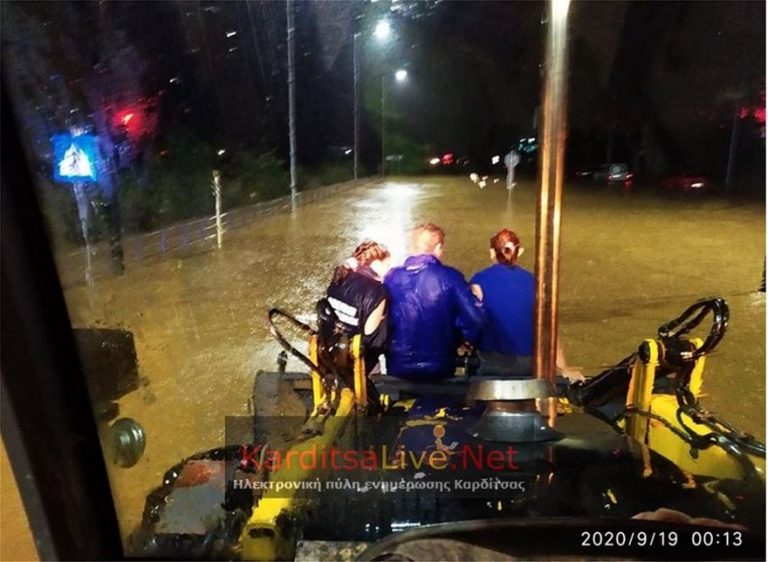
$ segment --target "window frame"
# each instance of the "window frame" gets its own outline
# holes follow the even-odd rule
[[[124,556],[116,511],[94,416],[62,290],[36,191],[35,174],[26,157],[7,87],[3,82],[1,103],[0,204],[0,280],[2,287],[0,294],[0,359],[2,435],[40,559],[123,560]]]

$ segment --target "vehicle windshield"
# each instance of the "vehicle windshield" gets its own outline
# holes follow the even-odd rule
[[[410,242],[413,226],[434,222],[444,233],[438,261],[455,269],[465,284],[499,260],[488,240],[505,227],[518,235],[515,268],[535,274],[536,216],[546,105],[542,100],[549,15],[545,2],[405,0],[231,1],[2,2],[2,72],[35,181],[37,195],[87,378],[127,556],[140,556],[127,540],[141,524],[147,500],[169,469],[190,456],[223,446],[227,416],[249,417],[269,396],[254,394],[254,379],[259,371],[308,371],[294,355],[284,356],[267,323],[267,311],[278,306],[314,328],[318,305],[339,268],[349,263],[361,241],[375,241],[388,249],[387,267],[400,266],[415,252]],[[765,293],[756,290],[765,277],[765,4],[747,1],[657,3],[571,2],[567,31],[567,109],[559,288],[559,341],[569,364],[590,378],[629,355],[662,324],[702,297],[723,296],[731,310],[727,336],[707,361],[702,404],[744,432],[765,440]],[[3,486],[3,560],[36,558],[20,500]],[[706,193],[696,196],[671,194],[665,181],[675,170],[685,177],[708,177]],[[297,329],[291,336],[303,353],[309,354],[306,334]],[[131,445],[115,454],[109,440],[117,433]],[[3,454],[3,481],[14,478]]]

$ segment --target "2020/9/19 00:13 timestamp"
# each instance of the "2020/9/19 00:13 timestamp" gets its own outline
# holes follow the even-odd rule
[[[697,529],[686,532],[668,530],[612,531],[605,530],[581,531],[581,547],[607,548],[638,547],[675,547],[679,546],[692,547],[741,547],[744,543],[744,532],[737,530],[723,529],[702,531]]]

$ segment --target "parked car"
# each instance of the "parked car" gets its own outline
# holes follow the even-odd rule
[[[663,178],[661,185],[664,189],[676,191],[691,192],[700,192],[710,189],[710,181],[704,175],[687,171],[683,171]]]
[[[595,181],[612,183],[625,182],[632,180],[633,175],[626,163],[611,163],[609,164],[603,164],[592,176]]]

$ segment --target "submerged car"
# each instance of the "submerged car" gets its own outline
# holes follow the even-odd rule
[[[633,175],[626,163],[612,163],[602,165],[599,170],[595,171],[592,176],[595,181],[613,183],[624,182],[632,180]]]
[[[710,186],[710,181],[704,175],[687,171],[684,171],[665,177],[662,181],[661,185],[664,189],[672,191],[695,192],[701,192],[709,190]]]

